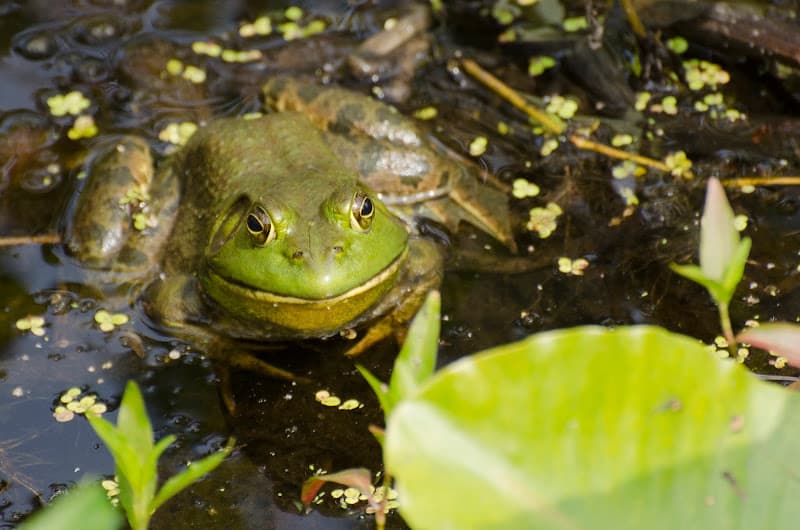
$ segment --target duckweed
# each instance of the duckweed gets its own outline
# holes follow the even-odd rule
[[[195,122],[185,121],[187,122],[175,123],[170,123],[158,133],[159,140],[176,145],[185,145],[189,138],[196,132],[198,126]]]
[[[432,119],[436,117],[438,113],[437,108],[432,106],[429,106],[416,110],[413,114],[414,117],[421,120],[428,120]]]
[[[264,36],[272,33],[272,22],[269,16],[261,16],[251,23],[246,23],[239,27],[239,32],[240,36],[245,37],[251,37],[257,35]]]
[[[123,313],[111,313],[104,309],[100,309],[95,313],[94,318],[95,322],[97,323],[100,330],[104,332],[110,332],[114,330],[116,326],[120,326],[125,324],[129,321],[129,317]]]
[[[96,136],[98,132],[98,129],[92,116],[90,115],[79,115],[72,126],[68,131],[67,135],[70,140],[77,140],[83,138],[90,138]]]
[[[621,180],[623,179],[642,176],[646,173],[646,169],[643,167],[630,160],[627,160],[612,167],[612,174],[613,178]]]
[[[668,154],[664,161],[664,162],[670,170],[671,174],[676,177],[684,176],[692,167],[692,162],[689,160],[684,151],[679,151]]]
[[[523,178],[518,178],[513,181],[512,188],[512,195],[515,197],[520,199],[528,197],[536,197],[540,192],[539,186]]]
[[[16,328],[21,331],[27,331],[36,336],[40,337],[45,334],[44,324],[45,326],[45,320],[43,316],[34,315],[30,315],[19,319],[15,323]]]
[[[688,48],[688,43],[686,39],[682,37],[679,36],[668,39],[666,43],[667,47],[672,51],[677,54],[683,54]]]
[[[560,257],[557,262],[558,268],[559,271],[565,274],[570,274],[576,276],[580,276],[584,275],[584,270],[588,267],[589,263],[587,259],[581,258],[573,260],[567,257]]]
[[[545,109],[548,113],[556,115],[564,119],[568,119],[573,118],[578,109],[578,103],[574,100],[558,95],[556,95],[551,97]]]
[[[629,134],[624,134],[620,133],[615,135],[611,140],[612,146],[617,147],[621,147],[629,145],[633,143],[633,136]]]
[[[55,407],[53,413],[54,418],[59,422],[64,422],[71,421],[75,416],[88,413],[97,415],[101,415],[107,411],[107,406],[104,402],[99,402],[96,394],[92,393],[85,394],[79,387],[72,387],[60,394],[59,401],[60,404]]]
[[[488,145],[488,139],[483,136],[476,136],[472,141],[469,146],[469,154],[474,157],[480,156],[484,154]]]
[[[558,148],[559,144],[558,139],[552,138],[545,141],[542,146],[540,150],[540,155],[545,157],[551,154]]]
[[[563,20],[562,25],[564,31],[569,32],[575,32],[589,28],[587,20],[584,16],[579,16],[577,17],[568,17]]]
[[[748,224],[748,219],[747,215],[742,214],[734,216],[734,226],[738,232],[742,232],[747,228]]]
[[[191,47],[193,52],[200,55],[206,55],[212,57],[219,57],[222,52],[222,47],[218,44],[213,42],[207,41],[194,41]]]
[[[245,63],[260,60],[263,56],[262,52],[256,49],[250,50],[240,50],[226,49],[222,51],[221,56],[222,60],[229,63]]]
[[[563,212],[560,206],[550,201],[545,208],[538,207],[532,208],[529,212],[529,220],[526,225],[527,229],[538,233],[539,237],[544,239],[550,236],[557,228],[557,219]]]
[[[643,91],[645,92],[639,92],[636,94],[635,109],[640,112],[645,110],[652,96],[650,92]]]
[[[89,99],[84,96],[81,92],[76,90],[65,94],[59,94],[48,98],[46,102],[52,115],[57,117],[64,116],[68,114],[77,116],[89,107],[91,103]]]
[[[556,62],[554,58],[550,56],[536,56],[530,58],[529,62],[528,71],[529,75],[536,77],[542,74],[547,70],[555,66]]]
[[[289,6],[284,10],[284,15],[288,20],[297,21],[303,17],[304,13],[301,7],[295,6]]]

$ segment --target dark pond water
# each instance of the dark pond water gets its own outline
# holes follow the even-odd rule
[[[267,37],[241,38],[239,26],[267,13],[280,20],[288,3],[260,1],[51,1],[0,2],[0,237],[23,237],[56,235],[86,156],[107,135],[131,131],[148,138],[159,156],[170,149],[157,135],[167,124],[259,110],[258,85],[277,74],[303,75],[364,92],[408,95],[396,103],[404,113],[435,105],[439,116],[430,122],[446,145],[465,155],[476,135],[489,137],[489,149],[477,160],[508,186],[522,177],[542,188],[539,197],[510,198],[518,255],[512,255],[467,227],[451,236],[432,223],[425,230],[451,249],[444,281],[441,363],[546,329],[584,324],[655,323],[711,342],[718,333],[716,312],[705,292],[670,273],[667,263],[694,259],[704,178],[797,173],[797,104],[790,75],[780,79],[771,75],[772,57],[724,54],[724,46],[691,43],[690,55],[723,64],[733,80],[720,89],[729,105],[747,114],[750,121],[731,126],[692,112],[690,96],[680,100],[687,119],[657,113],[651,126],[643,115],[614,109],[607,86],[620,86],[620,102],[635,90],[650,89],[658,99],[672,90],[655,74],[642,81],[622,75],[587,80],[586,72],[597,58],[574,52],[576,38],[526,39],[499,46],[496,39],[505,29],[491,15],[492,2],[452,2],[430,30],[432,47],[406,84],[391,77],[360,80],[347,69],[346,60],[361,40],[407,10],[407,2],[293,2],[304,10],[301,22],[326,21],[324,33],[288,43],[277,33]],[[179,440],[164,456],[164,475],[236,438],[240,449],[215,472],[164,507],[155,517],[154,528],[373,528],[362,503],[345,510],[328,500],[307,513],[297,508],[300,484],[316,469],[380,468],[380,451],[366,427],[383,422],[380,409],[352,362],[322,347],[263,353],[265,359],[309,379],[303,383],[269,379],[250,373],[232,374],[238,413],[231,416],[220,401],[218,373],[206,354],[154,329],[137,303],[122,307],[131,320],[106,333],[93,321],[97,309],[115,307],[91,286],[57,243],[24,242],[0,247],[0,526],[10,529],[45,502],[85,476],[112,476],[113,462],[82,416],[60,423],[52,416],[63,392],[74,386],[106,403],[112,419],[125,382],[133,378],[142,386],[157,438],[174,433]],[[622,218],[626,205],[611,176],[612,162],[597,154],[578,151],[566,142],[549,158],[539,154],[545,138],[533,134],[526,118],[464,74],[457,66],[459,57],[472,57],[515,87],[540,97],[558,92],[575,97],[586,122],[601,119],[600,136],[629,131],[661,131],[637,146],[656,159],[681,148],[689,155],[696,178],[690,182],[652,171],[635,187],[641,204]],[[755,240],[750,266],[731,309],[734,321],[800,318],[797,284],[800,243],[798,196],[794,189],[771,187],[748,194],[731,191],[733,207],[748,218],[746,233]],[[50,116],[46,99],[74,90],[84,93],[101,134],[97,138],[67,139],[74,117]],[[231,64],[191,52],[192,42],[210,40],[235,49],[261,49],[262,60]],[[526,228],[530,208],[557,202],[564,212],[553,235],[544,239]],[[397,347],[387,340],[357,360],[386,380]],[[207,80],[199,85],[163,74],[170,57],[205,69]],[[526,73],[530,56],[553,53],[563,62],[551,72],[535,80]],[[353,412],[322,406],[314,398],[320,388],[364,404]],[[791,375],[754,351],[746,361],[756,372]],[[587,259],[582,276],[558,272],[558,257]],[[18,329],[17,320],[33,315],[44,317],[44,335]],[[583,15],[583,4],[576,1],[565,14]],[[405,527],[396,514],[390,517],[391,528]],[[511,127],[507,135],[496,132],[500,121]],[[667,24],[666,36],[679,32]]]

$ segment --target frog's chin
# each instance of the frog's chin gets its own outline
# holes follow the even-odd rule
[[[219,305],[232,315],[254,323],[270,323],[311,334],[334,332],[354,322],[381,298],[396,282],[398,275],[404,264],[408,253],[407,248],[384,269],[367,281],[335,296],[313,299],[280,294],[246,286],[226,278],[208,267],[201,279],[205,292]]]

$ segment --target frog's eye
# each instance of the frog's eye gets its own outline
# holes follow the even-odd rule
[[[255,206],[248,214],[245,220],[245,224],[248,231],[258,245],[265,245],[275,239],[275,229],[267,212],[261,206]]]
[[[350,223],[352,228],[359,231],[365,231],[370,228],[374,215],[375,209],[373,201],[364,192],[358,191],[354,196],[351,208],[351,219]]]

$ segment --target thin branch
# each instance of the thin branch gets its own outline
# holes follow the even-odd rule
[[[61,237],[57,234],[41,234],[43,235],[23,236],[16,236],[0,237],[0,247],[19,246],[37,244],[35,245],[50,244],[57,244],[61,242]]]

